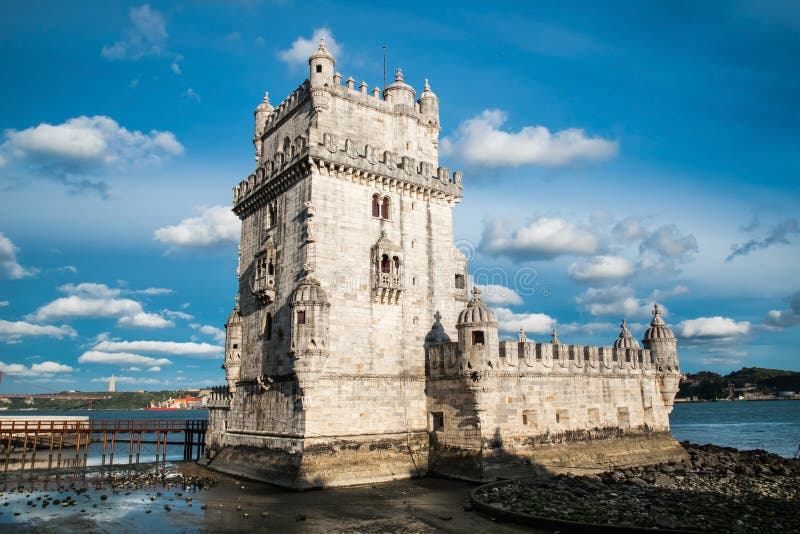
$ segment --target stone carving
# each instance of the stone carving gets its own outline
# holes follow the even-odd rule
[[[367,144],[365,147],[365,155],[367,162],[371,165],[375,165],[377,162],[377,157],[375,153],[375,149],[371,145]]]
[[[325,147],[329,152],[334,153],[338,152],[338,146],[336,137],[331,133],[323,133],[323,143]]]
[[[347,138],[345,142],[345,151],[348,157],[352,159],[358,158],[358,152],[357,147],[355,142],[348,138]]]

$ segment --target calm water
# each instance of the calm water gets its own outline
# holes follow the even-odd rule
[[[791,458],[800,447],[800,401],[738,401],[731,402],[676,403],[670,418],[673,435],[680,441],[687,440],[700,444],[709,443],[743,449],[763,449]],[[207,419],[207,410],[148,411],[140,410],[96,410],[63,412],[53,411],[0,411],[0,415],[87,415],[91,420],[108,419]],[[175,454],[182,452],[176,448]]]
[[[699,444],[710,443],[744,449],[764,449],[791,458],[800,447],[800,401],[790,400],[788,401],[746,401],[690,403],[675,403],[670,419],[672,432],[678,441],[688,440]]]

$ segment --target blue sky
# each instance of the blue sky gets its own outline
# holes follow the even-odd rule
[[[545,341],[556,326],[562,342],[607,345],[617,337],[623,316],[640,339],[656,299],[679,337],[682,369],[727,371],[746,365],[800,370],[799,188],[800,158],[800,10],[796,2],[524,2],[465,7],[463,2],[404,9],[373,4],[240,1],[220,5],[209,2],[5,2],[0,25],[0,369],[5,373],[0,392],[103,388],[113,373],[120,389],[157,389],[222,383],[222,326],[233,304],[238,226],[230,212],[231,188],[253,170],[252,113],[266,90],[275,106],[306,78],[309,51],[324,34],[343,76],[382,85],[382,45],[387,45],[389,73],[402,66],[406,80],[420,91],[426,77],[440,100],[442,164],[464,172],[464,200],[454,211],[456,242],[471,258],[470,273],[496,310],[505,336],[524,326],[529,338]]]

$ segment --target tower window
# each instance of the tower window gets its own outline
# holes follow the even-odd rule
[[[444,416],[443,412],[431,412],[431,422],[433,431],[440,431],[444,430]]]
[[[473,331],[472,334],[472,343],[473,345],[484,344],[484,332],[482,331]]]
[[[316,73],[321,73],[322,71],[322,66],[320,65],[316,65]]]
[[[265,337],[267,341],[271,340],[272,332],[272,326],[273,320],[272,315],[271,313],[267,313],[266,317],[265,332]]]
[[[383,273],[390,273],[391,271],[391,264],[388,255],[384,254],[382,257],[380,265],[380,272]]]
[[[297,312],[297,324],[305,324],[306,320],[306,313],[304,310],[300,310],[298,311]]]
[[[465,276],[462,274],[456,274],[455,277],[455,285],[456,289],[465,289]]]
[[[380,198],[378,194],[376,194],[372,196],[372,216],[375,217],[380,217]]]
[[[391,199],[388,197],[384,197],[381,207],[381,218],[386,219],[386,220],[390,219]]]

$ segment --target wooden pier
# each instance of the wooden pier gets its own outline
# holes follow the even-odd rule
[[[199,460],[205,449],[206,420],[122,420],[48,419],[37,418],[33,419],[0,419],[0,458],[4,471],[45,468],[82,467],[89,465],[125,465],[154,462],[166,462],[169,450],[173,453],[177,445],[182,447],[182,460]]]

